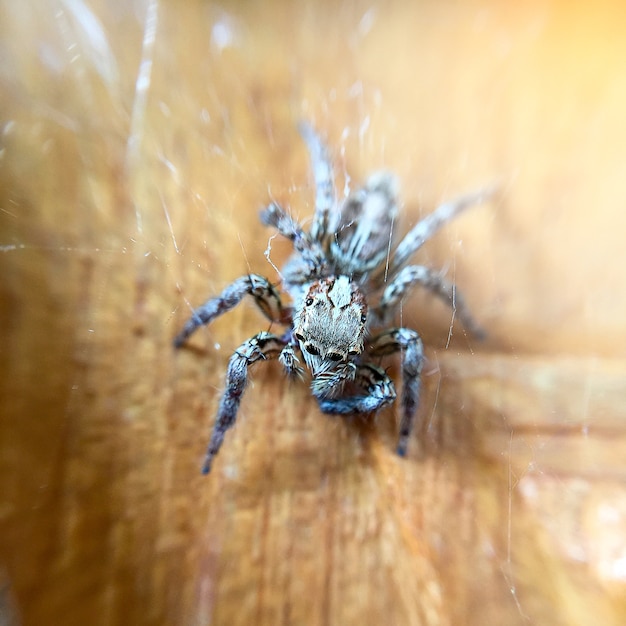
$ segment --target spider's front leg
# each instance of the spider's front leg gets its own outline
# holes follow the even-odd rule
[[[400,351],[402,355],[402,388],[401,403],[402,411],[397,451],[400,456],[406,456],[409,437],[412,430],[419,401],[420,388],[421,384],[420,376],[423,364],[424,355],[422,342],[417,332],[407,328],[397,328],[383,332],[372,340],[369,352],[372,356],[385,356]]]
[[[220,295],[207,301],[193,312],[192,316],[185,324],[182,330],[174,339],[174,345],[177,349],[182,346],[191,334],[200,326],[208,324],[216,318],[234,308],[242,299],[246,295],[252,295],[257,305],[267,318],[271,321],[284,324],[289,323],[291,316],[291,309],[283,307],[279,294],[272,284],[264,277],[254,274],[250,274],[237,279],[222,291]]]
[[[312,390],[317,399],[322,412],[330,414],[349,414],[374,412],[391,403],[395,400],[396,396],[395,388],[392,381],[382,369],[372,364],[367,363],[358,365],[354,374],[354,383],[366,393],[344,396],[340,395],[332,396],[332,386],[341,383],[342,371],[335,375],[330,375],[323,379],[318,378],[313,381]]]
[[[373,312],[377,325],[384,325],[388,319],[396,310],[397,305],[414,285],[421,285],[446,302],[468,331],[478,338],[484,338],[485,332],[474,319],[469,310],[462,295],[457,291],[455,285],[447,281],[438,274],[423,266],[415,265],[403,268],[389,284],[384,291],[380,301]]]
[[[261,332],[243,343],[233,354],[230,358],[226,377],[225,389],[220,402],[210,441],[202,468],[203,475],[209,473],[213,459],[221,447],[226,431],[234,425],[242,396],[248,381],[248,367],[257,361],[278,358],[286,343],[284,339],[267,332]]]

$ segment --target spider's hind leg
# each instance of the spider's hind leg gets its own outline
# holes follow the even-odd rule
[[[385,276],[397,273],[400,269],[421,246],[428,240],[443,226],[448,223],[469,208],[483,203],[493,196],[496,187],[487,187],[473,193],[469,193],[454,200],[449,201],[442,204],[430,214],[425,217],[412,228],[399,243],[391,259],[386,272],[377,277],[378,281],[383,280]]]
[[[260,219],[263,224],[276,228],[280,234],[292,242],[295,251],[300,255],[307,278],[320,275],[325,272],[326,262],[324,252],[319,242],[310,236],[278,203],[273,203],[260,212]]]
[[[314,219],[310,231],[313,241],[322,242],[327,235],[335,232],[338,219],[337,204],[335,194],[334,176],[328,149],[312,126],[303,121],[299,126],[299,131],[305,142],[309,151],[316,189],[315,212]]]

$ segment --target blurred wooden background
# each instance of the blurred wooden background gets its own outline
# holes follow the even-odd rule
[[[622,2],[424,2],[139,2],[2,0],[0,23],[0,409],[0,623],[29,625],[524,624],[626,624],[626,252],[626,46]],[[444,229],[420,254],[423,262],[446,269],[490,333],[480,345],[455,327],[449,344],[450,313],[419,294],[404,303],[403,322],[421,330],[428,346],[421,433],[415,434],[407,460],[394,456],[395,410],[384,412],[371,425],[322,417],[304,385],[288,385],[276,365],[257,366],[238,421],[208,478],[198,472],[231,350],[267,324],[248,303],[193,337],[192,348],[174,354],[170,341],[194,306],[249,269],[277,278],[264,256],[270,234],[256,221],[257,210],[274,197],[303,219],[311,214],[313,198],[307,156],[295,126],[300,119],[311,120],[332,146],[341,188],[382,167],[399,174],[405,207],[399,229],[406,229],[442,200],[499,180],[501,195]],[[271,243],[271,262],[284,261],[289,247],[275,238]]]

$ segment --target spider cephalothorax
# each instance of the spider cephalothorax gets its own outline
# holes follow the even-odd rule
[[[311,376],[311,390],[323,412],[336,414],[371,413],[394,401],[397,396],[393,383],[384,370],[371,362],[400,351],[402,362],[402,389],[400,430],[397,453],[404,456],[418,405],[423,352],[421,339],[415,330],[394,327],[384,330],[395,314],[402,299],[414,285],[422,285],[453,306],[457,316],[469,331],[479,335],[480,330],[472,320],[459,293],[437,273],[424,266],[407,264],[414,252],[442,226],[468,207],[484,200],[490,193],[484,190],[442,205],[412,228],[392,252],[391,244],[393,223],[397,213],[397,180],[384,171],[372,175],[363,186],[339,203],[335,197],[333,176],[327,149],[312,128],[303,124],[300,129],[311,154],[317,194],[313,222],[308,233],[279,205],[272,203],[261,214],[262,222],[275,228],[292,242],[295,251],[281,272],[282,288],[291,297],[291,306],[284,306],[278,291],[266,278],[255,274],[246,275],[234,281],[219,295],[197,308],[173,342],[179,348],[195,330],[236,306],[245,295],[251,295],[269,321],[288,327],[282,334],[260,332],[242,344],[230,358],[225,386],[202,471],[207,473],[228,429],[234,424],[247,379],[249,365],[261,359],[278,358],[289,376],[304,376],[298,353]]]
[[[348,276],[340,275],[318,280],[311,285],[294,317],[294,334],[307,365],[313,376],[338,362],[346,362],[362,353],[367,317],[367,306],[365,297],[357,285]]]

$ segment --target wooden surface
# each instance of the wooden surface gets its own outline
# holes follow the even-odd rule
[[[626,52],[624,3],[530,2],[516,6],[495,2],[205,3],[5,2],[1,6],[0,285],[0,624],[49,625],[499,624],[614,625],[626,623],[626,257],[624,250]],[[311,214],[313,197],[306,153],[295,127],[300,118],[314,122],[333,148],[341,189],[380,167],[396,171],[403,187],[402,231],[444,199],[498,180],[502,191],[494,202],[458,219],[424,248],[420,261],[447,269],[490,334],[480,345],[455,326],[449,343],[450,313],[419,294],[405,301],[402,322],[420,329],[429,348],[421,420],[405,461],[393,455],[396,412],[382,412],[372,424],[323,417],[303,385],[288,385],[275,364],[257,367],[236,428],[230,433],[209,477],[198,472],[231,350],[266,325],[249,302],[194,337],[191,348],[174,354],[170,341],[194,306],[249,269],[277,278],[265,255],[270,234],[256,221],[257,210],[274,197],[303,219]],[[269,258],[280,265],[289,246],[272,238]]]

